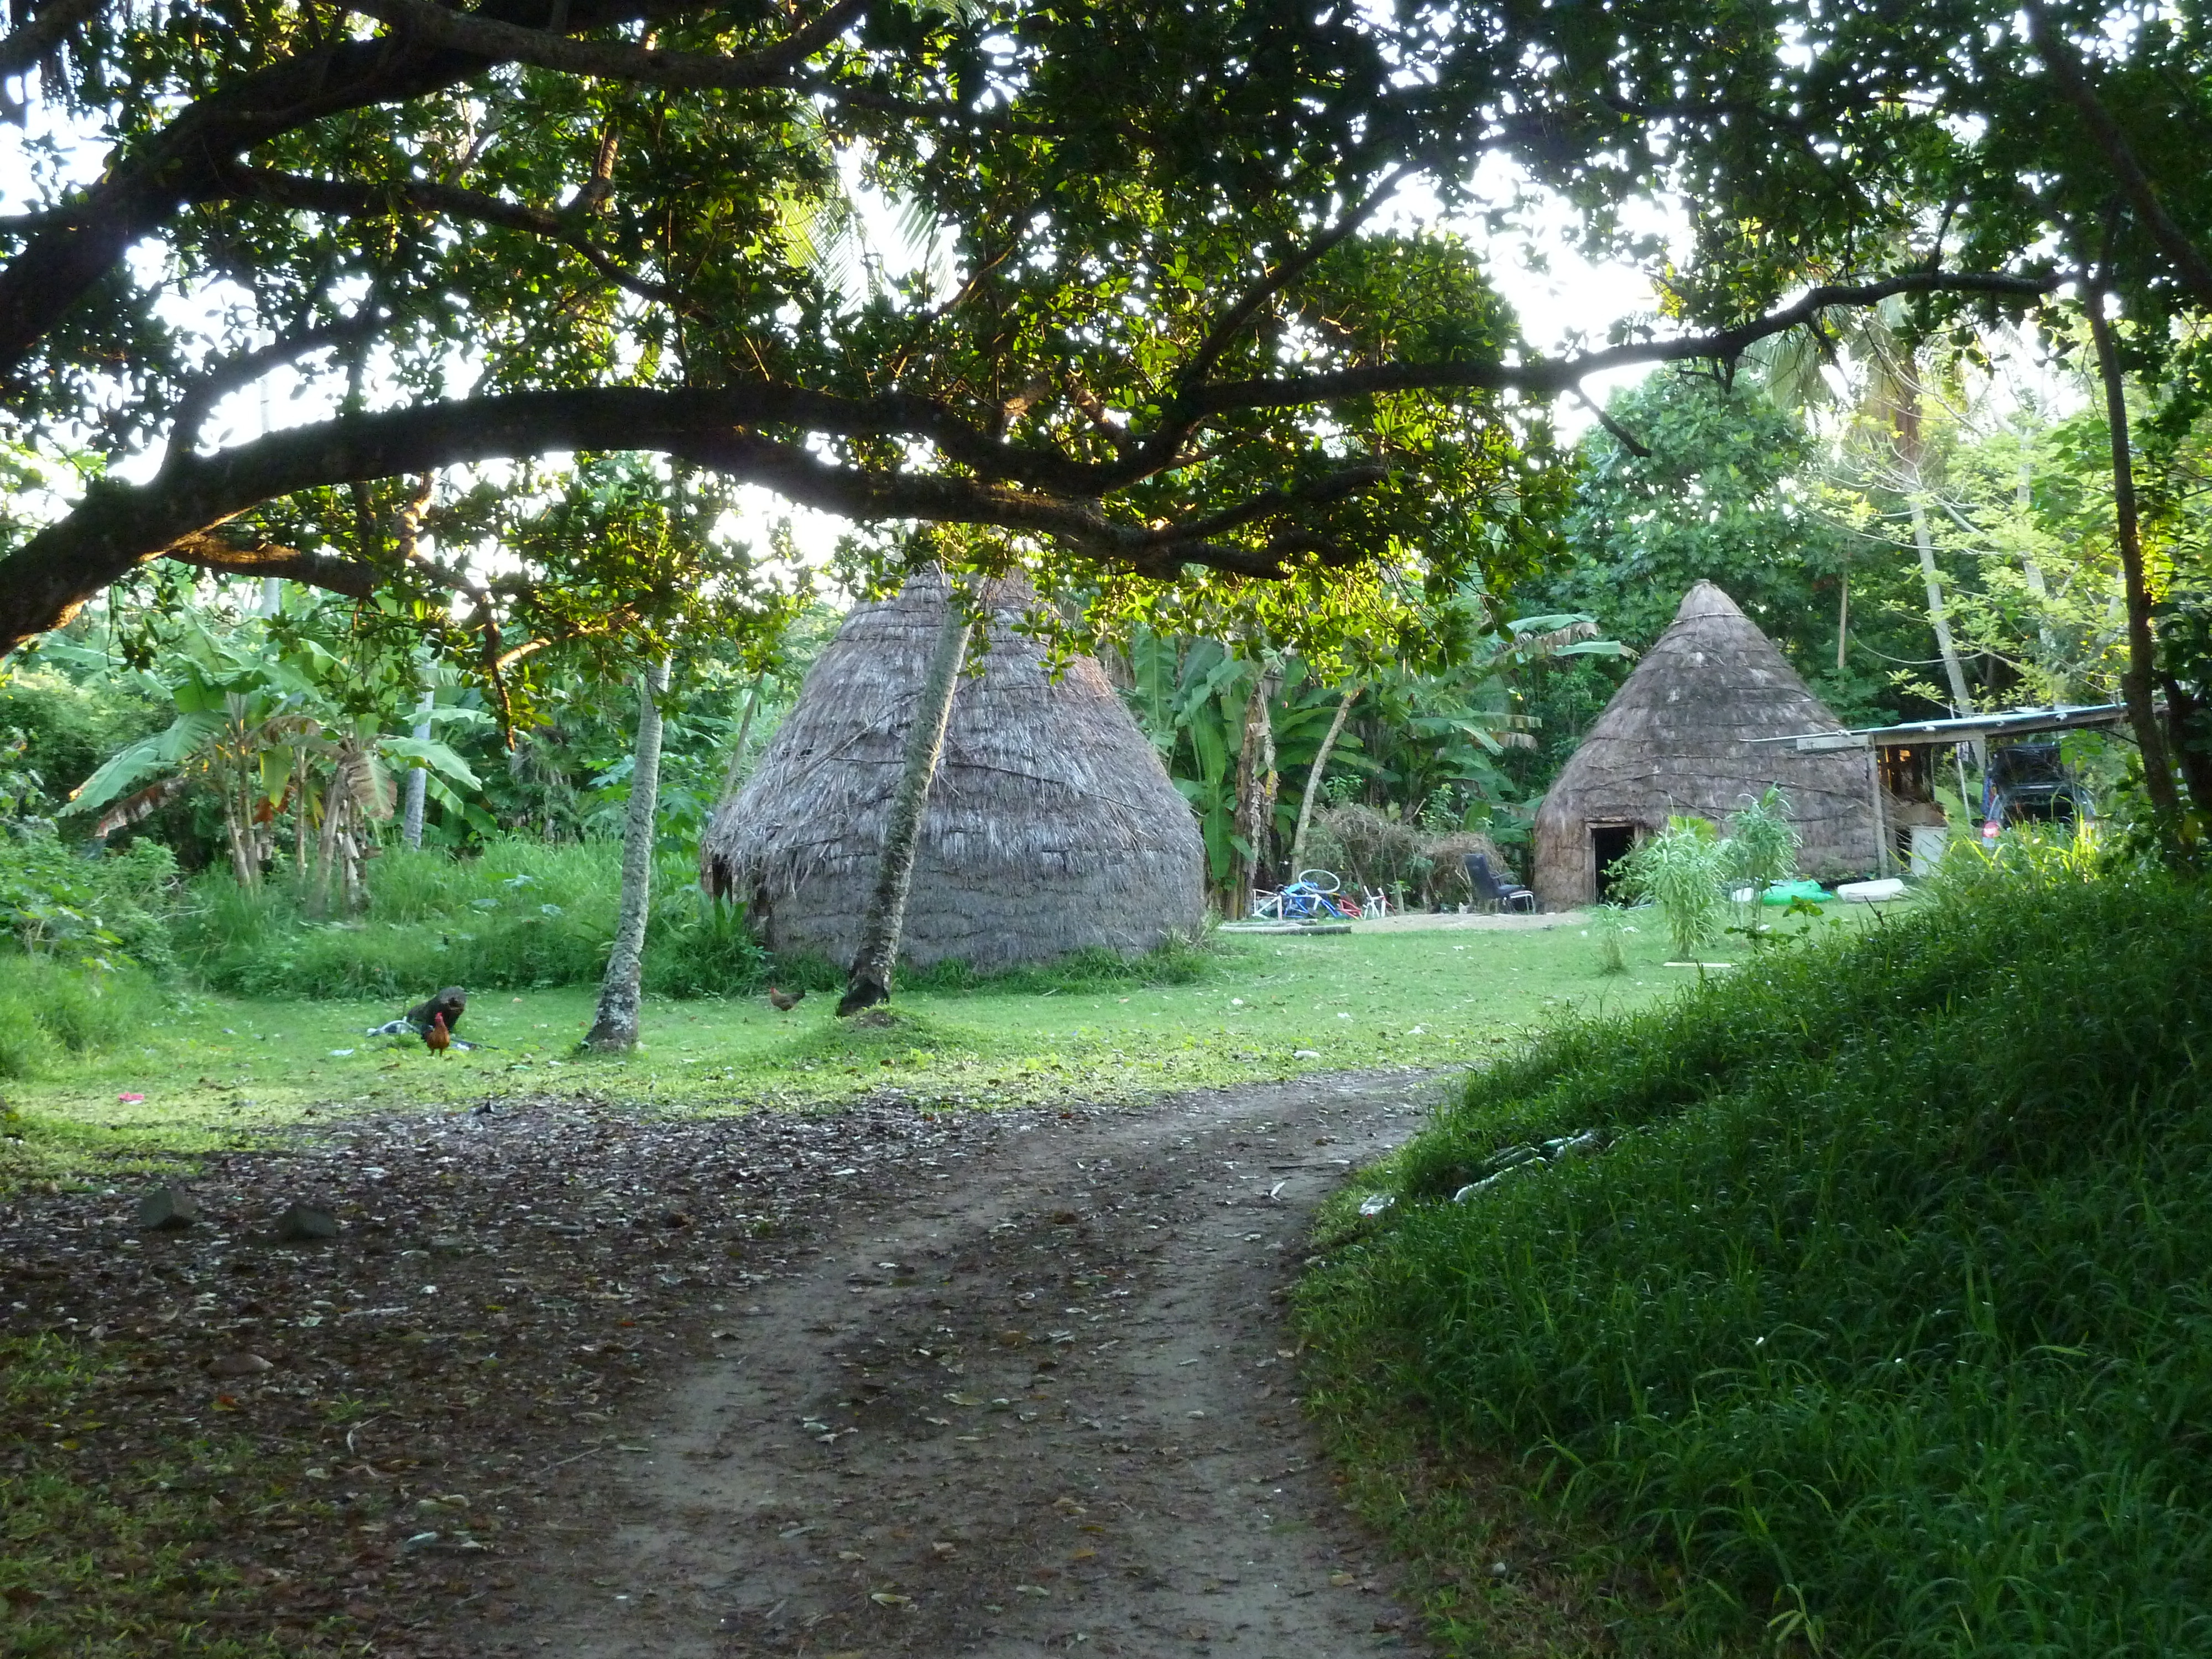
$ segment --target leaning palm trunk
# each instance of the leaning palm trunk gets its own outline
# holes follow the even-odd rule
[[[756,675],[752,682],[716,802],[717,807],[731,799],[737,793],[743,781],[744,766],[750,728],[754,722],[767,672],[763,670]]]
[[[586,1039],[587,1047],[612,1053],[633,1048],[638,1040],[643,950],[648,917],[663,720],[656,701],[668,685],[669,664],[664,657],[641,677],[641,705],[625,832],[622,878],[616,931],[592,1026]]]
[[[1295,880],[1301,872],[1304,848],[1314,810],[1317,802],[1329,759],[1343,730],[1352,705],[1363,689],[1354,684],[1342,697],[1311,765],[1301,803],[1290,850],[1288,874]]]
[[[964,595],[956,588],[951,593],[909,728],[897,791],[890,812],[877,878],[862,922],[860,942],[837,1012],[842,1017],[888,1000],[927,799],[940,760],[953,697],[971,629]]]

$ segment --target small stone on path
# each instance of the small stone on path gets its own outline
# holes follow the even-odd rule
[[[165,1186],[150,1190],[139,1200],[136,1212],[136,1224],[140,1231],[177,1231],[191,1226],[198,1218],[198,1205],[191,1193],[174,1186]]]
[[[295,1203],[279,1214],[275,1225],[276,1237],[282,1242],[296,1242],[330,1240],[337,1237],[340,1229],[337,1218],[327,1210],[305,1203]]]

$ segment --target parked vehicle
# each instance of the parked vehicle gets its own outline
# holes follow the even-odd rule
[[[2029,823],[2069,823],[2092,815],[2087,792],[2062,760],[2060,743],[2054,740],[2015,742],[1990,747],[1985,775],[1982,816],[1985,825],[2002,826]]]

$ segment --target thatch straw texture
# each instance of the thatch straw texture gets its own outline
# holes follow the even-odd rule
[[[1802,838],[1801,868],[1815,878],[1865,872],[1876,866],[1878,834],[1868,756],[1859,751],[1802,753],[1790,744],[1751,739],[1839,729],[1840,723],[1802,681],[1761,630],[1715,584],[1701,580],[1686,595],[1674,620],[1613,696],[1543,799],[1535,821],[1534,888],[1545,908],[1564,908],[1594,902],[1596,876],[1592,827],[1632,825],[1638,836],[1662,827],[1669,815],[1697,815],[1717,823],[1772,784],[1789,794],[1791,818]]]
[[[1094,659],[1078,657],[1054,680],[1039,647],[1012,627],[1036,601],[1024,582],[994,583],[983,672],[962,678],[955,692],[945,750],[923,822],[900,959],[916,967],[957,958],[983,972],[1056,958],[1086,946],[1136,954],[1203,921],[1203,847],[1191,811]],[[942,579],[925,574],[886,602],[856,608],[809,674],[798,700],[743,789],[716,812],[702,842],[702,879],[711,890],[746,901],[754,928],[771,949],[849,963],[876,872],[908,727],[946,601]]]

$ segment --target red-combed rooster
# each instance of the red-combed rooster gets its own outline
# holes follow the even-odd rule
[[[452,1039],[442,1012],[434,1012],[430,1024],[423,1034],[423,1040],[427,1048],[441,1054],[447,1052],[452,1045]]]

